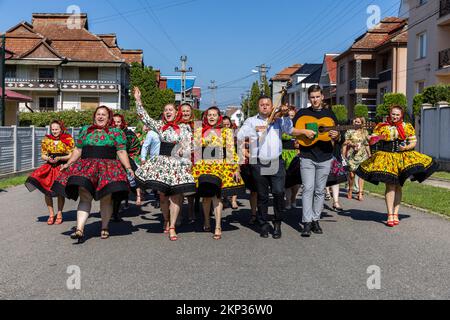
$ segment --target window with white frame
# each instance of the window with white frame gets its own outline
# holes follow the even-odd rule
[[[420,59],[425,58],[427,55],[427,33],[425,32],[423,32],[417,35],[417,57],[415,58]]]

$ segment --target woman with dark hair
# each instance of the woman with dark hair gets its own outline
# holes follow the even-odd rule
[[[203,119],[202,128],[198,128],[194,133],[195,157],[195,163],[192,172],[196,182],[198,195],[203,198],[204,226],[204,231],[211,232],[210,219],[210,210],[212,202],[216,221],[216,225],[213,239],[220,240],[222,236],[221,221],[221,217],[223,206],[221,197],[235,194],[239,189],[243,189],[244,185],[239,172],[239,160],[235,149],[233,133],[231,129],[226,128],[222,128],[223,118],[218,107],[210,107],[205,113]]]
[[[388,217],[386,226],[393,227],[399,224],[399,212],[402,196],[402,188],[408,177],[413,181],[422,182],[432,175],[439,167],[437,163],[430,157],[414,150],[417,142],[414,127],[409,123],[405,123],[403,119],[404,115],[404,111],[401,106],[395,105],[390,108],[389,116],[386,122],[381,123],[376,126],[370,138],[370,143],[373,147],[373,155],[359,166],[356,173],[359,177],[369,182],[377,185],[381,182],[386,184],[386,189],[385,198]]]
[[[113,120],[113,126],[121,130],[125,133],[127,140],[126,149],[128,154],[131,167],[135,172],[140,164],[140,155],[141,145],[139,140],[134,132],[128,128],[128,124],[127,124],[123,115],[117,113],[113,115],[114,122]],[[115,222],[118,222],[122,220],[119,215],[120,202],[118,200],[114,200],[113,207],[113,217]],[[141,193],[141,189],[136,187],[136,206],[142,206]],[[128,198],[126,202],[128,208]]]
[[[109,223],[113,209],[112,200],[128,199],[129,186],[127,175],[134,178],[134,173],[131,167],[126,149],[126,136],[121,130],[113,127],[113,113],[107,106],[98,106],[93,115],[93,124],[82,128],[76,141],[76,147],[67,163],[62,166],[62,172],[53,185],[52,190],[58,194],[75,201],[80,198],[77,215],[77,229],[70,237],[77,239],[79,243],[83,242],[85,225],[90,215],[92,200],[100,201],[100,211],[102,220],[101,235],[102,240],[109,238]]]
[[[195,183],[191,171],[192,166],[191,157],[191,142],[192,134],[189,126],[185,124],[180,123],[182,115],[173,104],[169,104],[165,106],[163,114],[163,120],[158,121],[151,118],[145,110],[142,104],[140,90],[136,86],[134,93],[137,108],[137,112],[142,121],[152,130],[158,133],[161,141],[160,150],[160,155],[150,159],[136,171],[136,177],[138,181],[148,189],[157,189],[160,193],[161,208],[164,218],[164,232],[169,234],[170,241],[177,241],[178,237],[176,233],[176,223],[181,207],[184,194],[190,195],[195,193]]]
[[[50,127],[51,135],[46,135],[41,144],[41,158],[47,162],[34,171],[27,180],[25,185],[30,192],[34,191],[36,189],[40,190],[45,195],[45,202],[49,211],[48,225],[59,224],[63,223],[63,218],[62,213],[65,202],[64,197],[58,195],[51,190],[53,183],[60,174],[61,166],[69,160],[74,147],[74,141],[71,135],[67,134],[63,121],[55,120],[51,122]],[[55,216],[53,206],[53,197],[58,197],[58,212],[55,219]]]

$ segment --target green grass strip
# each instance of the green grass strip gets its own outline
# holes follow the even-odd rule
[[[28,177],[28,175],[23,175],[19,176],[10,178],[0,179],[0,189],[5,189],[23,184],[24,184],[26,180]]]
[[[438,213],[450,216],[450,190],[448,189],[440,188],[408,181],[405,184],[403,188],[403,193],[402,202]],[[377,186],[366,182],[364,189],[371,192],[382,195],[384,196],[385,190],[385,185],[381,184]]]

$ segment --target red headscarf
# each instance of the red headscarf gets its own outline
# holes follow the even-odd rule
[[[109,127],[113,126],[113,113],[111,109],[105,106],[100,106],[98,107],[97,107],[93,115],[93,125],[90,126],[87,131],[89,133],[91,133],[98,129],[102,129],[107,133],[109,134]],[[102,127],[95,124],[95,116],[99,109],[103,109],[107,110],[109,118],[109,122],[104,126]]]
[[[125,121],[125,117],[121,114],[116,113],[116,114],[113,115],[113,119],[115,117],[119,117],[121,120],[121,124],[120,129],[123,130],[124,130],[128,127],[128,123]],[[114,122],[113,123],[114,125]]]
[[[223,116],[221,115],[220,110],[216,107],[212,107],[210,108],[204,112],[202,122],[202,136],[205,137],[208,132],[213,129],[220,135],[223,121]],[[210,125],[208,121],[207,115],[210,110],[217,110],[219,115],[219,118],[217,123],[213,126]]]
[[[397,109],[401,110],[401,119],[397,122],[393,122],[390,116],[388,116],[387,121],[378,125],[379,127],[390,126],[395,126],[401,140],[406,140],[406,135],[404,129],[403,122],[404,112],[402,107],[398,106],[392,106],[390,109],[391,112],[392,110],[393,109]]]
[[[181,122],[182,118],[182,114],[180,109],[179,109],[173,121],[168,121],[164,113],[163,114],[162,118],[165,125],[162,128],[163,133],[165,131],[171,127],[179,134],[180,132],[180,128],[178,124]]]
[[[57,124],[60,126],[61,130],[60,136],[56,137],[52,134],[48,135],[46,135],[47,138],[55,141],[59,140],[60,141],[66,145],[68,146],[72,143],[72,139],[71,135],[66,133],[67,130],[62,120],[55,120],[50,124]]]

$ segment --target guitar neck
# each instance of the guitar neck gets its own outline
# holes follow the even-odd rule
[[[333,130],[336,131],[345,131],[353,129],[368,129],[364,126],[352,125],[343,125],[341,126],[335,126],[323,127],[322,129],[325,131],[329,131]]]

